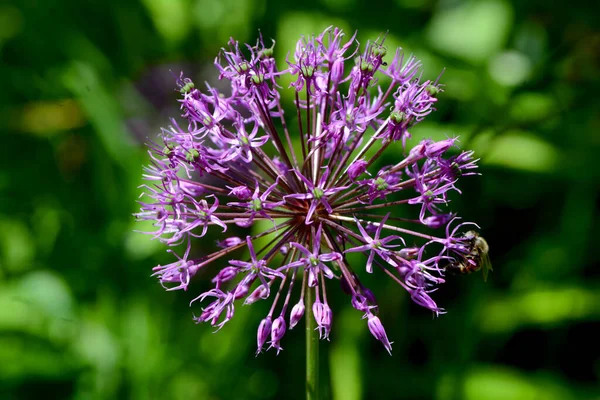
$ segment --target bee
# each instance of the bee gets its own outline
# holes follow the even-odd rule
[[[470,273],[481,269],[483,273],[484,281],[487,281],[488,272],[493,270],[489,256],[489,246],[485,239],[476,232],[474,231],[469,231],[462,235],[464,239],[467,239],[469,253],[463,256],[459,260],[452,262],[446,266],[446,270],[452,272],[461,274]]]

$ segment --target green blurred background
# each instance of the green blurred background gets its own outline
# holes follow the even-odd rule
[[[134,232],[134,219],[142,169],[148,158],[143,143],[178,114],[173,75],[183,70],[197,82],[217,80],[211,61],[230,36],[254,43],[259,28],[265,37],[277,39],[276,56],[281,63],[298,38],[334,23],[351,33],[358,28],[361,44],[389,29],[387,47],[401,46],[423,60],[427,79],[446,67],[438,110],[412,132],[418,137],[442,138],[455,134],[481,158],[481,176],[462,179],[463,196],[453,205],[466,219],[479,222],[490,245],[494,271],[486,284],[479,274],[450,278],[435,298],[449,313],[436,319],[408,299],[391,280],[378,277],[368,282],[381,303],[382,318],[395,348],[390,358],[343,295],[330,290],[335,315],[331,342],[322,343],[322,390],[333,399],[545,400],[600,399],[600,286],[598,235],[600,134],[599,94],[600,38],[593,1],[572,0],[567,3],[542,1],[470,0],[326,0],[301,2],[264,0],[22,0],[12,3],[0,2],[0,271],[0,399],[299,399],[304,397],[304,330],[288,332],[279,357],[272,351],[254,358],[256,329],[267,304],[239,307],[232,322],[216,335],[209,326],[194,325],[188,301],[208,288],[208,276],[199,277],[188,292],[166,293],[150,275],[152,266],[170,259],[162,245]]]

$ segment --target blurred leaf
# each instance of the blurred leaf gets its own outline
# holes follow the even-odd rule
[[[356,324],[356,318],[357,314],[356,310],[346,309],[340,313],[336,328],[345,334],[332,344],[329,360],[332,373],[331,380],[333,399],[356,400],[363,398],[363,390],[361,362],[361,355],[358,348],[361,340],[364,336],[363,333],[366,327],[366,320],[363,320],[364,325]]]
[[[191,29],[191,23],[190,2],[185,0],[142,0],[142,2],[148,9],[156,27],[165,39],[169,42],[176,43],[184,39],[189,33]]]
[[[515,86],[523,83],[529,76],[531,74],[532,66],[531,60],[524,54],[517,51],[511,50],[502,52],[494,56],[489,62],[488,70],[492,78],[498,83],[505,86]]]
[[[486,152],[485,156],[482,160],[484,164],[501,166],[521,170],[535,172],[552,172],[557,165],[559,158],[558,150],[549,143],[535,136],[528,132],[520,131],[510,131],[492,139],[483,151]],[[474,143],[474,147],[476,151],[482,151],[482,144]]]
[[[31,264],[35,255],[36,251],[30,230],[23,222],[13,219],[0,219],[0,247],[2,258],[0,261],[0,267],[12,272],[22,272],[32,267]]]
[[[502,48],[505,44],[512,25],[513,15],[512,7],[508,2],[501,0],[485,0],[483,1],[466,1],[453,7],[440,7],[432,19],[427,30],[427,37],[432,46],[444,53],[459,57],[474,63],[481,63]]]
[[[530,290],[526,293],[515,293],[493,300],[489,300],[487,304],[481,306],[478,319],[483,330],[487,332],[510,332],[524,325],[536,325],[552,327],[565,322],[587,319],[600,319],[600,310],[597,306],[600,302],[600,293],[597,288],[567,287],[551,288]]]
[[[550,117],[556,110],[556,106],[553,100],[547,95],[540,93],[534,93],[528,92],[517,95],[513,100],[510,111],[510,114],[513,120],[518,121],[540,121]]]
[[[72,62],[64,76],[65,85],[74,93],[99,135],[108,153],[116,164],[122,165],[126,164],[132,147],[122,124],[122,117],[119,110],[119,106],[103,84],[94,68],[89,64],[82,62]]]

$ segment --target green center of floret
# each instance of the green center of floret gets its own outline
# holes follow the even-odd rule
[[[238,73],[244,73],[246,72],[250,69],[250,65],[246,62],[242,62],[242,63],[236,65],[235,68]]]
[[[315,267],[318,266],[319,262],[318,258],[314,256],[310,256],[309,259],[310,264]]]
[[[260,51],[259,56],[264,59],[265,58],[272,58],[274,53],[274,48],[272,47],[270,48],[266,48]]]
[[[249,145],[250,142],[247,136],[241,133],[239,141],[244,145]]]
[[[365,60],[364,59],[361,63],[360,67],[361,71],[370,73],[373,72],[374,68],[374,65],[371,63]]]
[[[389,185],[385,180],[385,179],[381,177],[377,177],[374,182],[377,190],[380,191],[382,191],[386,190],[389,186]]]
[[[314,75],[314,67],[310,66],[302,66],[301,69],[303,76],[306,77],[310,78],[311,77]]]
[[[372,53],[375,57],[379,57],[382,58],[387,54],[387,48],[384,46],[376,46],[378,47],[374,47]]]
[[[440,90],[439,88],[431,84],[426,87],[427,92],[433,97],[437,96],[439,94]]]
[[[398,124],[403,123],[401,122],[406,121],[406,115],[404,112],[400,111],[395,111],[390,114],[390,120],[395,123]]]
[[[264,74],[260,73],[255,75],[254,76],[253,74],[251,78],[253,82],[253,83],[257,85],[263,83],[264,81]]]
[[[313,189],[312,193],[315,199],[319,200],[324,196],[324,192],[320,187],[319,189],[318,187]]]
[[[207,116],[203,119],[202,123],[206,126],[208,126],[212,125],[213,121],[213,118],[211,116]]]
[[[263,207],[262,205],[262,201],[261,200],[257,198],[258,199],[253,199],[251,202],[251,210],[254,211],[261,211]]]
[[[191,149],[186,155],[186,159],[188,162],[192,162],[196,161],[199,157],[200,155],[197,149]]]
[[[185,94],[190,92],[195,86],[193,82],[188,82],[180,89],[180,93]]]
[[[450,164],[450,168],[455,175],[455,176],[459,176],[462,175],[462,171],[459,164],[455,162],[453,162]]]

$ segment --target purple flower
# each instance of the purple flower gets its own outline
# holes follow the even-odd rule
[[[367,316],[368,322],[368,327],[371,333],[377,340],[381,341],[387,351],[391,356],[391,349],[392,351],[391,343],[388,339],[384,328],[379,318],[371,313],[367,313],[366,318]]]
[[[256,187],[252,196],[248,202],[232,202],[228,203],[228,206],[240,207],[245,208],[249,211],[248,220],[239,219],[235,221],[237,224],[244,227],[251,226],[257,214],[272,221],[273,219],[271,215],[266,211],[271,210],[284,204],[284,201],[274,202],[268,201],[270,193],[277,187],[278,182],[277,180],[264,191],[262,195],[259,195],[260,187],[259,182],[255,180]]]
[[[273,323],[271,329],[271,339],[269,348],[273,348],[277,349],[277,355],[282,349],[280,341],[283,337],[286,331],[286,325],[285,320],[283,316],[279,316]]]
[[[353,182],[363,173],[366,171],[367,166],[367,162],[363,160],[357,160],[350,165],[348,169],[348,175],[349,179]]]
[[[364,181],[360,181],[359,183],[368,187],[367,196],[367,200],[370,205],[375,199],[384,199],[387,195],[396,191],[401,190],[396,186],[400,181],[400,172],[392,172],[386,169],[382,169],[377,174],[375,178],[369,179]]]
[[[398,264],[391,258],[392,252],[389,248],[386,248],[387,243],[394,240],[399,240],[404,241],[401,237],[394,235],[389,236],[382,239],[380,237],[383,227],[389,216],[389,212],[382,220],[377,229],[373,238],[370,237],[357,219],[356,223],[364,241],[366,242],[366,244],[348,249],[344,252],[364,252],[369,251],[369,254],[366,266],[367,272],[372,273],[372,265],[375,253],[395,268]],[[397,247],[400,245],[392,245],[387,247]]]
[[[230,188],[231,190],[229,194],[241,200],[246,200],[251,198],[252,197],[252,193],[249,188],[243,185],[232,188]]]
[[[317,323],[317,328],[319,331],[319,335],[321,339],[329,339],[329,335],[331,330],[332,316],[332,311],[327,302],[323,303],[317,299],[313,305],[312,309],[314,317]]]
[[[176,259],[169,264],[155,266],[152,273],[167,290],[189,290],[203,267],[222,265],[210,278],[213,285],[205,292],[196,294],[190,305],[195,307],[194,321],[208,323],[218,330],[234,317],[236,303],[248,305],[263,300],[272,302],[269,312],[257,329],[257,355],[267,344],[279,353],[284,334],[298,324],[307,308],[312,311],[321,339],[330,338],[333,314],[326,297],[332,280],[338,280],[351,305],[363,314],[371,333],[391,353],[391,345],[377,311],[379,307],[371,290],[363,285],[363,268],[374,277],[390,276],[415,303],[437,314],[444,313],[431,296],[442,283],[446,265],[461,260],[473,261],[473,234],[464,233],[469,222],[454,224],[459,219],[449,207],[448,192],[458,191],[458,180],[476,174],[477,162],[472,151],[459,151],[457,137],[438,141],[426,139],[409,147],[410,130],[433,111],[442,87],[437,81],[422,81],[421,63],[414,55],[406,58],[400,48],[388,54],[383,35],[361,49],[355,35],[348,38],[340,28],[330,27],[321,33],[301,38],[281,71],[274,59],[274,44],[266,47],[261,36],[255,45],[242,46],[232,38],[214,61],[225,91],[208,85],[202,90],[183,74],[176,81],[183,124],[174,120],[149,147],[149,165],[141,172],[146,182],[137,219],[153,224],[147,234],[165,244]],[[284,111],[279,76],[290,76],[295,109]],[[196,240],[210,233],[221,235],[216,242]],[[380,165],[385,153],[396,162],[391,165]],[[361,253],[365,258],[356,263],[349,253]],[[256,223],[267,220],[273,223],[266,229]]]
[[[437,204],[447,204],[446,193],[450,190],[455,190],[461,193],[454,185],[455,182],[447,182],[442,179],[429,179],[422,175],[417,173],[415,176],[415,189],[419,195],[416,197],[408,200],[408,204],[421,204],[421,210],[419,214],[419,218],[425,225],[425,215],[428,211],[433,215],[437,215],[440,213],[440,209]]]
[[[257,355],[262,352],[262,349],[269,336],[271,332],[272,324],[271,318],[269,315],[267,318],[263,319],[259,325],[257,333]]]
[[[231,266],[223,269],[212,279],[212,282],[216,284],[217,287],[220,287],[223,283],[231,280],[236,277],[239,272],[240,272],[240,268]],[[260,286],[261,288],[264,286]]]
[[[250,236],[246,236],[247,244],[251,258],[250,261],[232,260],[228,261],[235,267],[240,268],[242,272],[247,272],[246,278],[251,277],[258,277],[266,291],[266,293],[263,298],[269,297],[269,291],[270,287],[267,281],[276,278],[274,277],[284,278],[284,275],[272,269],[267,267],[267,262],[263,259],[258,260]]]
[[[222,248],[226,248],[239,245],[239,244],[243,242],[243,240],[238,237],[229,237],[221,241],[217,241],[217,246]]]
[[[188,259],[190,248],[190,244],[188,240],[188,244],[183,258],[179,258],[175,253],[171,251],[178,259],[178,261],[163,266],[159,265],[153,268],[153,276],[158,276],[161,284],[167,290],[175,290],[182,289],[187,290],[191,277],[198,271],[198,265],[193,261]],[[171,287],[167,284],[178,283],[178,285],[176,286]]]
[[[327,253],[321,253],[321,237],[322,227],[320,224],[314,237],[312,252],[301,244],[296,242],[292,242],[289,244],[300,251],[305,257],[282,267],[278,270],[284,270],[301,266],[303,266],[308,273],[308,283],[309,287],[314,287],[318,284],[320,275],[330,279],[334,279],[334,274],[330,268],[323,263],[339,260],[342,258],[341,254],[335,252]]]
[[[236,130],[235,135],[231,134],[227,135],[221,135],[220,139],[221,143],[227,145],[227,151],[221,156],[220,161],[225,162],[236,159],[241,160],[246,163],[252,163],[253,151],[254,148],[259,148],[269,140],[269,136],[256,137],[259,129],[259,125],[254,123],[251,133],[246,133],[246,125],[239,115],[238,118],[234,123]]]
[[[325,188],[330,172],[328,168],[326,167],[317,185],[316,185],[295,169],[294,171],[306,186],[307,193],[299,194],[291,194],[284,197],[285,200],[291,199],[304,200],[310,200],[309,208],[306,214],[305,223],[308,225],[312,223],[312,217],[317,208],[318,205],[322,205],[328,213],[332,213],[333,210],[327,199],[330,196],[347,188],[349,186],[345,186],[330,188]]]
[[[218,331],[234,316],[234,297],[232,293],[228,292],[224,292],[216,288],[208,291],[195,298],[190,304],[198,300],[201,302],[210,297],[217,298],[206,307],[202,309],[202,314],[198,317],[194,317],[194,319],[197,323],[210,321],[211,325],[217,327]],[[226,312],[226,316],[219,324],[218,322],[224,310]]]
[[[290,315],[290,329],[293,329],[294,327],[304,315],[305,307],[304,302],[300,300],[292,309]]]

